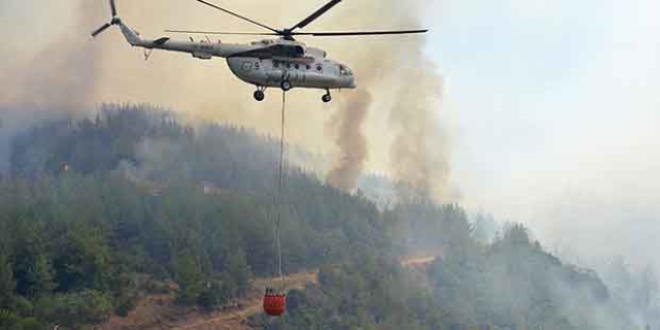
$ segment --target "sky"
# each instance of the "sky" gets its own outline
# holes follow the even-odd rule
[[[659,1],[649,0],[427,0],[425,26],[431,29],[425,51],[443,80],[442,103],[436,113],[451,143],[451,180],[460,192],[461,202],[475,212],[489,212],[500,220],[523,222],[551,248],[586,259],[622,255],[642,263],[658,263],[653,252],[660,247],[660,163],[660,92],[660,38]],[[0,50],[0,76],[12,65],[34,57],[71,27],[72,4],[66,1],[47,8],[42,0],[5,0],[0,3],[0,26],[5,44]],[[124,45],[119,33],[104,34],[104,54],[135,60],[108,63],[104,80],[109,86],[102,98],[106,101],[141,100],[130,87],[134,78],[119,72],[139,72],[165,84],[181,84],[182,93],[201,93],[184,89],[184,83],[218,83],[217,77],[228,73],[205,63],[186,61],[177,56],[161,55],[146,65],[140,54]],[[181,2],[142,0],[120,8],[137,29],[150,35],[167,28],[189,28],[188,19],[176,15]],[[322,142],[328,137],[317,133],[324,125],[309,124],[292,138]],[[217,18],[202,9],[192,9],[198,25],[216,27]],[[324,41],[333,57],[351,59],[351,55],[335,45],[338,41]],[[237,84],[229,98],[250,97],[251,87]],[[98,24],[88,27],[90,31],[106,19],[107,4],[99,1]],[[380,151],[374,150],[368,169],[383,171],[378,162]],[[375,15],[364,19],[375,28],[385,28]],[[274,117],[255,109],[247,109],[242,115]],[[319,28],[336,27],[330,16],[317,24]],[[343,4],[348,12],[358,2],[378,2],[374,0],[352,0]],[[163,95],[165,101],[179,107],[179,99],[172,95]],[[345,41],[355,46],[369,47],[371,41]],[[235,5],[244,10],[256,1],[245,1]],[[294,7],[295,17],[301,16],[307,9]],[[327,119],[328,114],[318,114],[319,121]],[[150,10],[137,10],[137,6],[147,6]],[[175,81],[182,75],[187,77],[181,82]]]
[[[660,39],[658,35],[660,2],[644,0],[496,0],[486,1],[464,0],[441,0],[433,2],[428,20],[435,31],[428,51],[438,61],[445,83],[445,109],[452,118],[454,133],[453,174],[466,200],[473,208],[493,213],[500,219],[524,222],[558,249],[573,249],[572,253],[597,252],[601,256],[619,254],[656,262],[653,250],[657,251],[657,237],[660,233],[660,92]]]

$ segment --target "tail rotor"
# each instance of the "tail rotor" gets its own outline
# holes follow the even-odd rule
[[[117,12],[116,5],[114,0],[110,0],[110,4],[112,13],[112,16],[113,18],[117,16]]]
[[[112,20],[108,23],[105,24],[93,32],[92,33],[92,37],[96,37],[103,32],[114,25],[119,23],[120,21],[118,17],[117,16],[117,11],[116,7],[115,0],[109,0],[110,2],[111,9],[112,13]]]

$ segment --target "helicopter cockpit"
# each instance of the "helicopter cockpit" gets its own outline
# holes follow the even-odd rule
[[[351,69],[344,65],[339,65],[339,71],[341,76],[353,76],[353,73]]]

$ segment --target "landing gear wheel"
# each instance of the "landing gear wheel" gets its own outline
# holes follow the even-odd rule
[[[290,81],[289,80],[285,80],[281,82],[281,89],[286,92],[292,89],[292,85]]]
[[[332,101],[332,97],[330,93],[329,94],[329,90],[328,93],[322,96],[322,100],[324,103],[328,103]]]
[[[262,90],[258,90],[254,92],[254,96],[255,100],[256,100],[260,102],[264,100],[265,99],[265,95],[263,91]]]

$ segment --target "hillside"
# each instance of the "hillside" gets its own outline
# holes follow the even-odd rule
[[[157,110],[141,107],[106,106],[94,120],[62,120],[42,123],[13,138],[9,168],[0,185],[0,329],[39,329],[55,323],[62,329],[77,329],[96,324],[105,329],[121,329],[122,322],[142,323],[149,316],[134,316],[145,304],[195,313],[206,319],[235,302],[255,300],[255,279],[271,277],[275,270],[276,254],[273,247],[274,184],[277,142],[241,128],[211,125],[194,129]],[[547,252],[519,226],[512,226],[488,244],[477,238],[464,210],[459,205],[437,205],[423,198],[382,209],[361,194],[349,194],[332,188],[313,175],[291,165],[287,169],[282,208],[282,236],[285,274],[318,269],[318,282],[292,289],[288,298],[289,313],[281,319],[269,319],[257,313],[243,325],[255,329],[458,329],[462,326],[489,325],[495,330],[510,327],[557,329],[619,329],[631,324],[597,274],[566,264]],[[399,262],[402,256],[435,254],[442,254],[420,274],[408,272]]]

